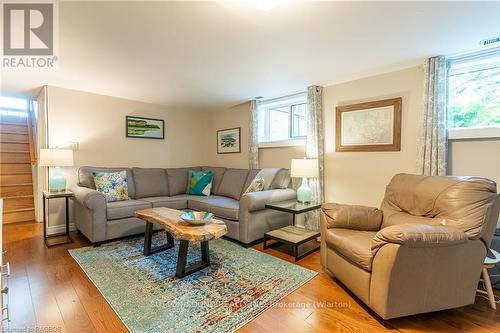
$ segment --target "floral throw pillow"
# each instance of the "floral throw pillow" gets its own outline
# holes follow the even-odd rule
[[[257,177],[253,179],[253,180],[244,193],[244,194],[252,192],[256,192],[261,191],[264,189],[264,179],[260,177]]]
[[[94,182],[95,182],[96,190],[104,194],[107,202],[121,201],[129,199],[128,193],[128,189],[126,171],[125,170],[117,172],[93,172]]]

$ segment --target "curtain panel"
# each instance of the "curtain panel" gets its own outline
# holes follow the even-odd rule
[[[308,120],[306,146],[306,158],[318,159],[319,169],[319,177],[317,178],[309,179],[309,185],[313,192],[313,201],[320,202],[324,202],[324,138],[323,115],[323,88],[320,86],[310,86],[307,91],[308,95]],[[312,211],[307,213],[306,212],[305,226],[308,230],[319,231],[320,227],[319,222],[319,211]]]
[[[448,79],[449,62],[443,56],[438,56],[427,59],[424,66],[425,71],[424,92],[424,105],[418,141],[417,173],[431,176],[442,175],[446,175],[447,169],[447,151],[448,147],[447,136]]]
[[[249,169],[259,169],[258,143],[258,132],[259,134],[258,127],[258,103],[255,99],[250,102],[250,113],[249,144]]]

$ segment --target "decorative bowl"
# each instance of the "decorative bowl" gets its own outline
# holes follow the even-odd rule
[[[192,211],[188,211],[181,214],[180,218],[188,223],[192,225],[202,225],[206,224],[210,222],[214,216],[214,214],[209,212],[201,212],[203,211],[196,212]]]

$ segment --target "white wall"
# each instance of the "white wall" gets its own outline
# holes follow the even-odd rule
[[[68,142],[78,142],[80,149],[74,152],[74,167],[65,169],[69,186],[75,184],[76,169],[83,165],[114,167],[170,167],[196,165],[204,164],[207,158],[204,145],[205,125],[208,114],[182,110],[170,109],[162,106],[61,88],[48,86],[48,111],[47,115],[48,131],[48,147],[63,146]],[[161,119],[165,120],[165,140],[133,138],[126,138],[125,133],[125,115],[133,115]],[[51,225],[64,223],[64,211],[62,205],[54,204],[51,210]]]

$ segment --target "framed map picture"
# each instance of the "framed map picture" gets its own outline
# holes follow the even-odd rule
[[[240,132],[240,127],[220,130],[217,131],[217,154],[234,153],[241,153]]]
[[[126,137],[139,138],[164,139],[164,120],[160,119],[145,118],[141,117],[131,116],[126,116]]]
[[[401,122],[402,98],[396,98],[383,100],[350,105],[336,107],[336,152],[360,152],[383,151],[400,151],[401,145]]]

